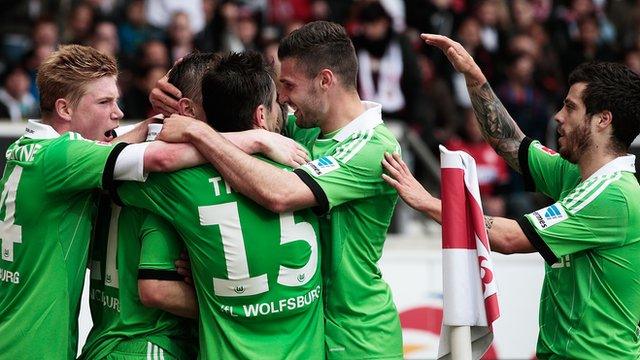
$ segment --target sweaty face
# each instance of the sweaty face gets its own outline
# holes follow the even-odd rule
[[[559,136],[558,140],[559,152],[562,157],[573,163],[577,163],[580,158],[592,145],[592,140],[591,117],[586,115],[586,108],[582,100],[582,93],[586,87],[586,83],[577,83],[572,85],[565,99],[563,108],[556,114],[555,119],[558,123],[557,131]]]
[[[117,127],[123,114],[117,104],[119,93],[116,83],[116,77],[104,77],[93,81],[85,85],[85,94],[81,97],[76,105],[71,108],[71,125],[70,130],[79,133],[86,139],[102,141],[112,141],[112,136],[105,136],[105,133]]]
[[[280,89],[280,102],[289,105],[295,112],[297,126],[304,128],[318,127],[323,118],[322,116],[323,100],[313,78],[309,78],[296,64],[296,60],[288,58],[282,61],[281,66],[280,81],[282,85]]]

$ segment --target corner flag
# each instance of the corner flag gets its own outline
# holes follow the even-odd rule
[[[438,355],[438,359],[451,359],[452,353],[456,353],[457,340],[451,336],[451,330],[457,327],[470,327],[466,341],[467,353],[470,341],[470,355],[474,359],[479,359],[489,347],[493,339],[491,323],[499,317],[497,290],[487,233],[485,227],[475,162],[469,154],[461,151],[450,151],[440,145],[441,156],[442,208],[443,288],[443,321]]]

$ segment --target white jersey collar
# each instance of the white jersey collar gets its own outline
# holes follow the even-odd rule
[[[355,132],[372,129],[383,123],[381,112],[382,107],[378,103],[366,101],[362,101],[363,106],[365,107],[365,111],[340,130],[333,138],[335,140],[340,142],[345,140]]]
[[[37,139],[51,139],[59,137],[60,135],[54,128],[49,125],[41,123],[41,120],[29,119],[26,128],[24,136],[28,138]]]
[[[623,156],[618,157],[612,160],[603,166],[588,178],[595,178],[601,176],[610,174],[621,171],[634,173],[636,172],[635,165],[635,155],[628,154]]]

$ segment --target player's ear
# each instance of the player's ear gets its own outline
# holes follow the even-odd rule
[[[267,129],[267,111],[266,107],[262,104],[260,104],[255,110],[253,116],[253,120],[252,122],[253,128],[258,128]]]
[[[62,98],[58,99],[57,99],[54,105],[56,113],[58,116],[66,121],[71,121],[73,110],[71,107],[71,103],[66,99]]]
[[[327,90],[331,85],[335,83],[336,80],[335,75],[330,69],[322,69],[318,75],[319,80],[319,84],[322,89]]]
[[[599,115],[598,120],[598,124],[597,122],[598,127],[603,129],[611,125],[613,116],[611,112],[607,110],[603,110]]]
[[[196,114],[195,105],[191,99],[187,98],[181,98],[178,102],[178,110],[179,108],[180,115],[188,116],[194,118],[196,117]]]

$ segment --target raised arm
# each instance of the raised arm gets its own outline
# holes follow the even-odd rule
[[[421,34],[422,39],[428,44],[435,46],[442,50],[457,71],[464,75],[472,105],[481,129],[484,138],[494,149],[514,170],[521,172],[518,156],[518,150],[525,136],[507,111],[490,86],[482,71],[462,45],[444,36],[431,34]]]
[[[442,224],[442,208],[441,201],[430,194],[413,176],[406,165],[401,159],[399,154],[385,154],[382,164],[387,173],[382,175],[384,180],[396,189],[401,197],[408,205],[439,223]],[[485,216],[485,225],[492,250],[505,254],[535,252],[536,250],[524,233],[518,223],[514,220],[498,217]]]

